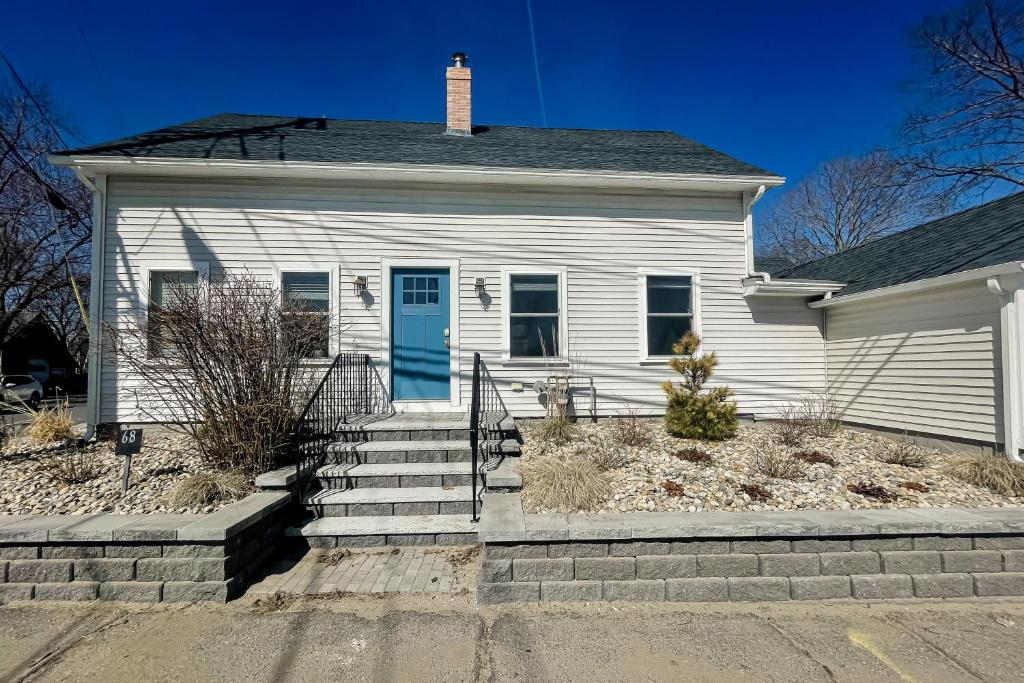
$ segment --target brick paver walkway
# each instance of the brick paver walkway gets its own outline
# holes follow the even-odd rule
[[[266,578],[249,590],[254,593],[276,593],[297,595],[328,594],[342,592],[359,593],[412,592],[453,592],[457,584],[450,553],[454,549],[416,548],[367,548],[348,551],[311,550],[299,561],[282,562],[271,567]]]

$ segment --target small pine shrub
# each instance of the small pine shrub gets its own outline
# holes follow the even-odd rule
[[[666,431],[675,437],[714,441],[728,439],[734,437],[738,429],[737,405],[730,399],[732,392],[726,387],[718,387],[702,393],[703,386],[710,378],[718,362],[716,353],[696,355],[701,342],[700,337],[688,331],[673,347],[673,352],[683,357],[671,359],[669,366],[684,378],[679,385],[667,380],[662,386],[668,398],[665,419]]]

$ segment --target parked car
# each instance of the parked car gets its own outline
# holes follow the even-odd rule
[[[44,394],[44,389],[38,380],[29,375],[5,375],[0,380],[0,386],[2,386],[3,400],[8,403],[18,405],[23,402],[34,408],[38,406]]]

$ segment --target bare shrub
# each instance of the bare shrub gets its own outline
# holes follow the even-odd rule
[[[744,483],[739,486],[739,490],[746,495],[752,500],[759,502],[765,502],[771,499],[771,493],[761,485],[754,483]]]
[[[637,409],[627,408],[624,413],[612,421],[612,430],[616,441],[625,446],[632,447],[642,447],[648,445],[652,440],[650,422],[642,418]]]
[[[800,451],[793,454],[793,457],[809,464],[825,464],[833,467],[837,464],[835,459],[831,456],[823,453],[817,450]]]
[[[673,453],[673,457],[695,464],[705,466],[709,466],[713,464],[713,459],[710,453],[702,449],[690,447],[678,450]]]
[[[151,301],[148,316],[124,316],[106,331],[112,342],[109,346],[118,363],[141,379],[142,393],[133,396],[146,419],[167,422],[193,437],[205,462],[214,469],[242,471],[250,477],[288,462],[290,441],[299,412],[323,373],[323,368],[310,368],[307,359],[326,356],[329,321],[313,302],[290,297],[286,302],[277,286],[246,273],[214,273],[209,283],[198,283],[194,280],[165,281],[160,305]]]
[[[589,442],[584,444],[580,444],[575,447],[576,453],[590,459],[602,472],[618,469],[624,466],[628,460],[626,451],[617,444],[605,442]]]
[[[523,497],[528,507],[535,509],[555,510],[560,512],[591,511],[601,508],[612,492],[608,476],[601,472],[592,460],[585,458],[564,458],[556,456],[537,456],[522,459],[521,470],[524,485]]]
[[[889,491],[882,486],[870,481],[862,481],[858,482],[847,484],[847,490],[855,494],[884,503],[890,503],[897,500],[897,495]]]
[[[811,394],[802,399],[798,408],[806,433],[819,437],[828,437],[836,433],[842,425],[838,403],[825,394]]]
[[[796,446],[802,443],[809,430],[799,406],[786,405],[778,407],[778,416],[772,421],[769,431],[773,440],[781,445],[790,446]]]
[[[803,464],[785,451],[770,444],[765,444],[752,459],[752,468],[757,472],[765,476],[772,478],[795,480],[801,478],[806,471]]]
[[[872,448],[872,456],[879,462],[907,467],[916,468],[927,466],[930,461],[929,456],[917,445],[907,440],[886,440],[878,440]]]
[[[55,480],[67,484],[81,484],[97,478],[103,473],[103,465],[99,457],[95,452],[79,449],[66,449],[65,451],[40,459],[39,468]]]
[[[1003,495],[1012,496],[1024,496],[1024,464],[1013,462],[999,456],[976,455],[978,456],[963,456],[956,459],[945,468],[947,474],[970,484],[987,488]]]
[[[249,492],[250,488],[244,475],[231,472],[198,472],[181,480],[167,495],[167,501],[170,506],[176,508],[192,508],[205,506],[218,502],[227,502],[241,498]]]

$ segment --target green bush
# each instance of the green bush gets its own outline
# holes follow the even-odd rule
[[[666,430],[675,437],[713,441],[732,438],[738,429],[737,406],[730,398],[733,393],[726,387],[719,387],[703,392],[702,387],[710,378],[718,361],[715,353],[696,355],[701,342],[700,337],[689,332],[673,346],[673,352],[681,356],[670,361],[669,366],[682,375],[683,381],[678,384],[668,381],[661,385],[668,398],[665,420]]]

